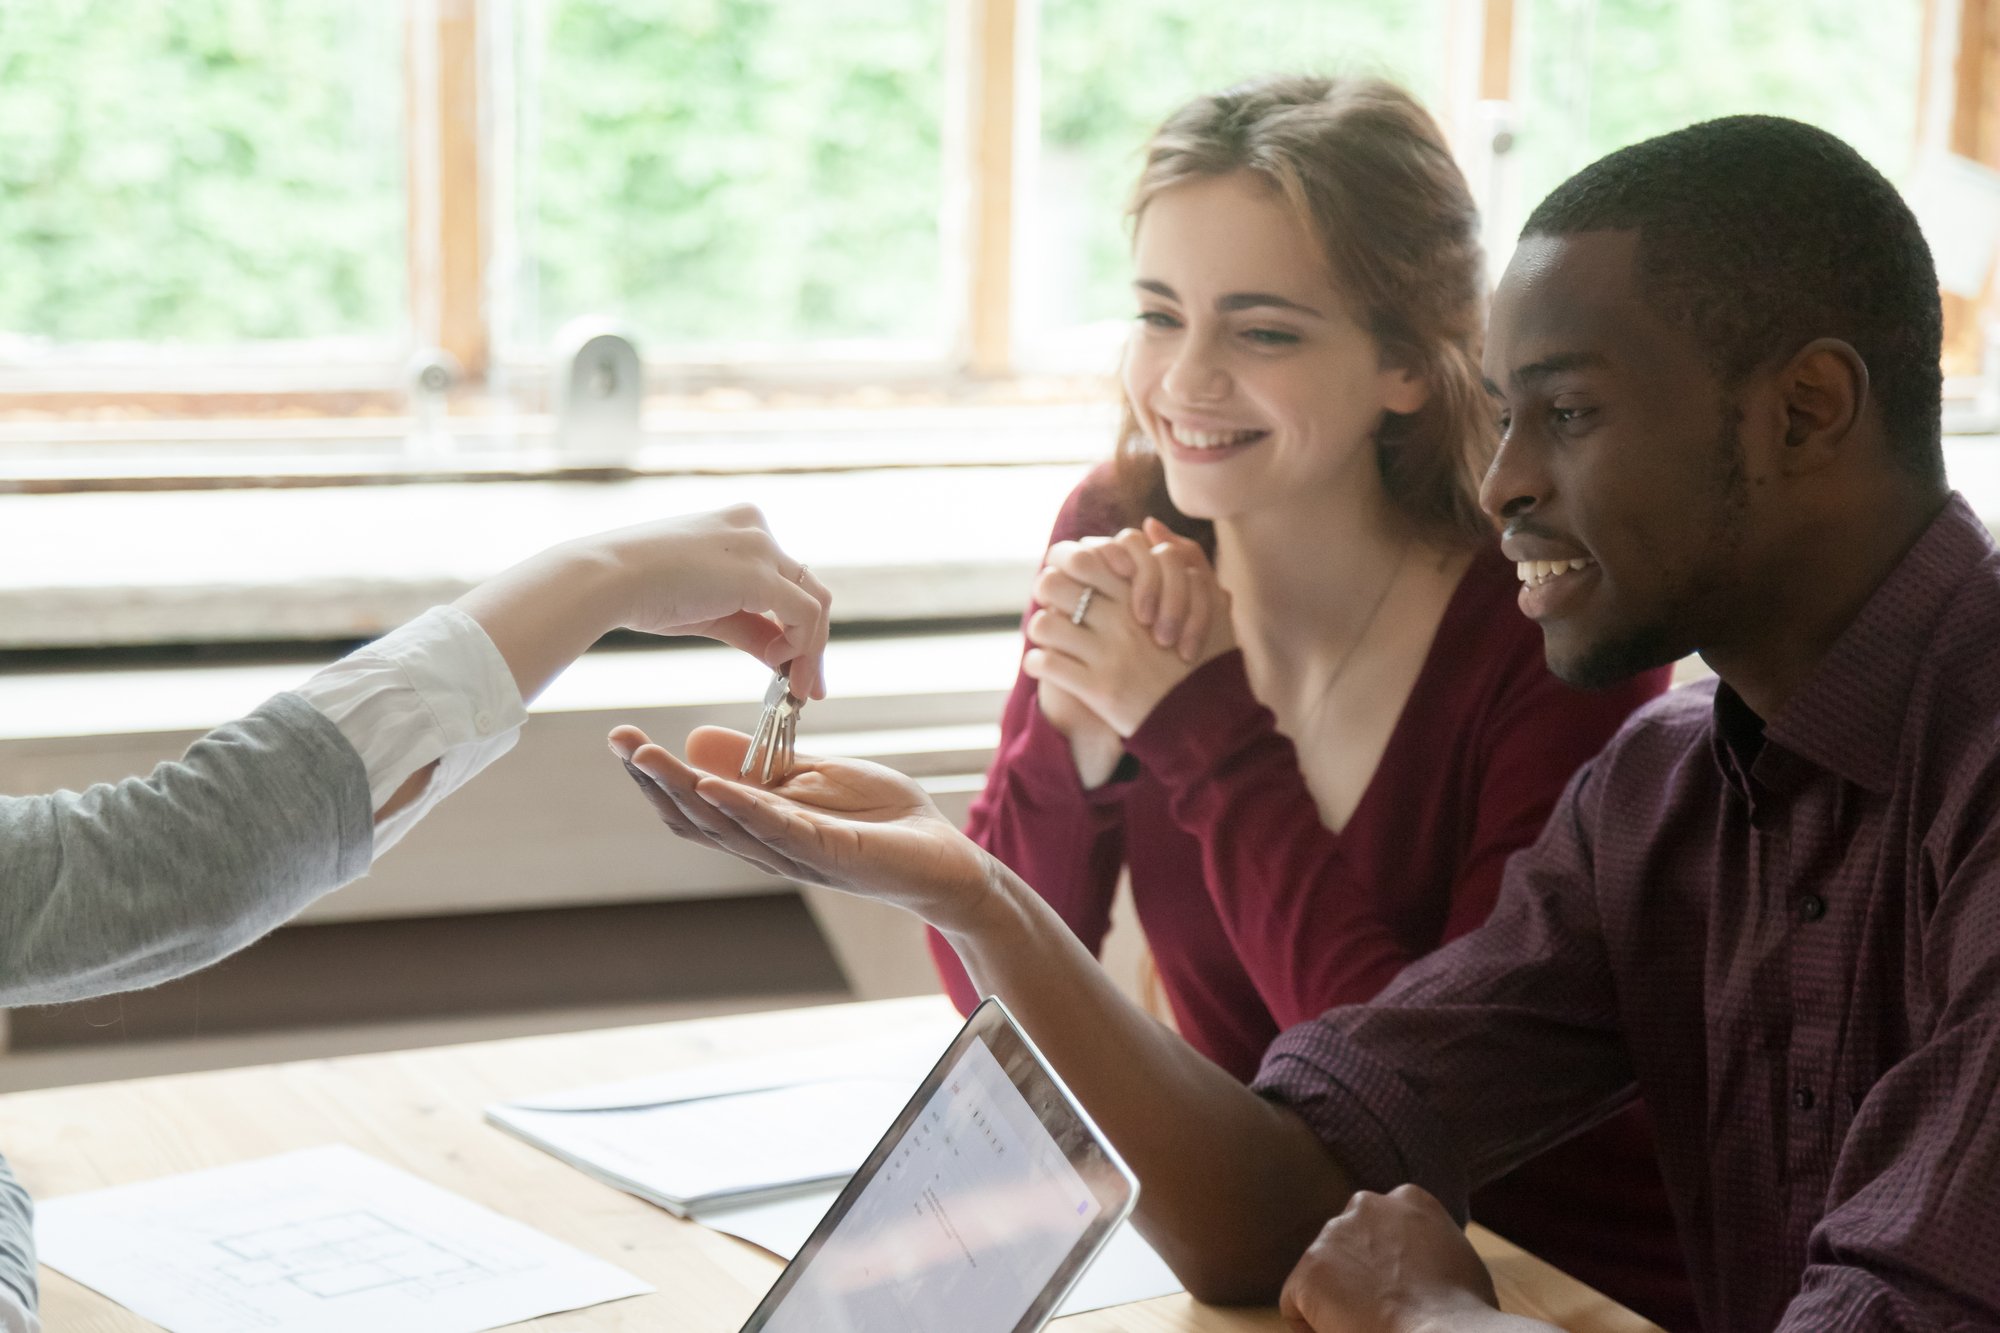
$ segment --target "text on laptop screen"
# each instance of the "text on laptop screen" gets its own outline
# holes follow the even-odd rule
[[[1103,1207],[982,1041],[973,1041],[766,1325],[767,1333],[931,1333],[943,1327],[970,1333],[1009,1333]]]

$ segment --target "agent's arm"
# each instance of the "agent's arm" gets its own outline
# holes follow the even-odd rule
[[[506,748],[531,696],[602,634],[618,627],[717,636],[774,665],[791,661],[795,690],[817,691],[827,620],[825,591],[776,545],[754,509],[741,508],[584,538],[535,557],[291,692],[198,740],[182,760],[162,765],[147,777],[51,795],[0,798],[0,1006],[62,1002],[163,981],[215,961],[254,940],[323,894],[365,873],[373,857],[409,820],[389,829],[397,794],[424,807]],[[392,727],[380,703],[424,725]]]
[[[164,981],[212,962],[255,940],[321,895],[365,873],[372,860],[429,808],[511,746],[525,703],[604,633],[620,628],[715,637],[776,666],[789,662],[794,692],[818,696],[829,600],[825,588],[775,543],[754,507],[739,507],[584,538],[544,552],[417,620],[198,741],[183,758],[140,779],[44,796],[0,798],[0,1007],[57,1002]],[[30,1201],[0,1158],[0,1333],[35,1333],[35,1269]]]
[[[778,546],[755,507],[742,505],[608,532],[565,543],[524,561],[308,682],[300,692],[340,727],[368,763],[379,856],[429,809],[511,747],[529,701],[602,635],[614,629],[712,637],[740,648],[775,668],[789,664],[793,692],[803,698],[824,697],[821,673],[831,598],[819,580]]]

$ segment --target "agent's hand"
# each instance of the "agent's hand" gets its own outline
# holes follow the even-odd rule
[[[1464,1233],[1433,1195],[1407,1184],[1387,1195],[1356,1192],[1344,1212],[1327,1223],[1288,1278],[1280,1297],[1280,1312],[1292,1329],[1314,1333],[1416,1333],[1420,1330],[1524,1329],[1545,1327],[1499,1313],[1491,1278]]]
[[[810,570],[781,550],[756,506],[745,504],[612,531],[584,540],[583,546],[599,549],[621,569],[625,598],[620,627],[660,634],[701,635],[737,646],[775,668],[791,662],[792,692],[800,698],[823,698],[822,659],[829,632],[831,595]]]
[[[1029,618],[1027,632],[1032,648],[1024,659],[1023,670],[1042,685],[1073,695],[1120,738],[1131,736],[1166,695],[1197,666],[1234,647],[1227,595],[1197,546],[1150,520],[1149,531],[1127,530],[1116,537],[1092,543],[1059,543],[1052,548],[1033,595],[1042,608]]]
[[[780,549],[755,506],[740,505],[714,512],[677,517],[580,538],[541,553],[474,588],[457,605],[481,624],[510,666],[525,701],[608,631],[622,627],[659,634],[701,634],[737,646],[775,669],[789,663],[791,691],[800,698],[823,698],[822,659],[828,635],[830,594],[803,564]]]
[[[871,897],[899,906],[946,930],[970,924],[996,906],[995,862],[946,819],[915,780],[882,765],[852,760],[799,758],[788,777],[768,789],[734,781],[750,739],[740,732],[700,727],[689,736],[685,763],[631,725],[612,731],[609,741],[661,818],[677,835],[730,853],[775,875]]]

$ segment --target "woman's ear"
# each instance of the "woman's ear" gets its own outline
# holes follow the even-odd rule
[[[1412,415],[1424,406],[1430,395],[1430,387],[1427,379],[1413,370],[1385,365],[1379,373],[1385,410],[1401,415]]]

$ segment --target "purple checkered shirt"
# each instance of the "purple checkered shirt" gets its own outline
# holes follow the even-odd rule
[[[1467,1191],[1642,1094],[1648,1103],[1704,1323],[1709,1330],[2000,1329],[2000,553],[1970,508],[1955,494],[1784,709],[1764,725],[1728,687],[1711,682],[1674,691],[1640,712],[1571,783],[1537,844],[1513,857],[1490,923],[1409,967],[1373,1004],[1338,1009],[1286,1031],[1271,1048],[1255,1086],[1299,1113],[1366,1189],[1418,1182],[1463,1216]]]

